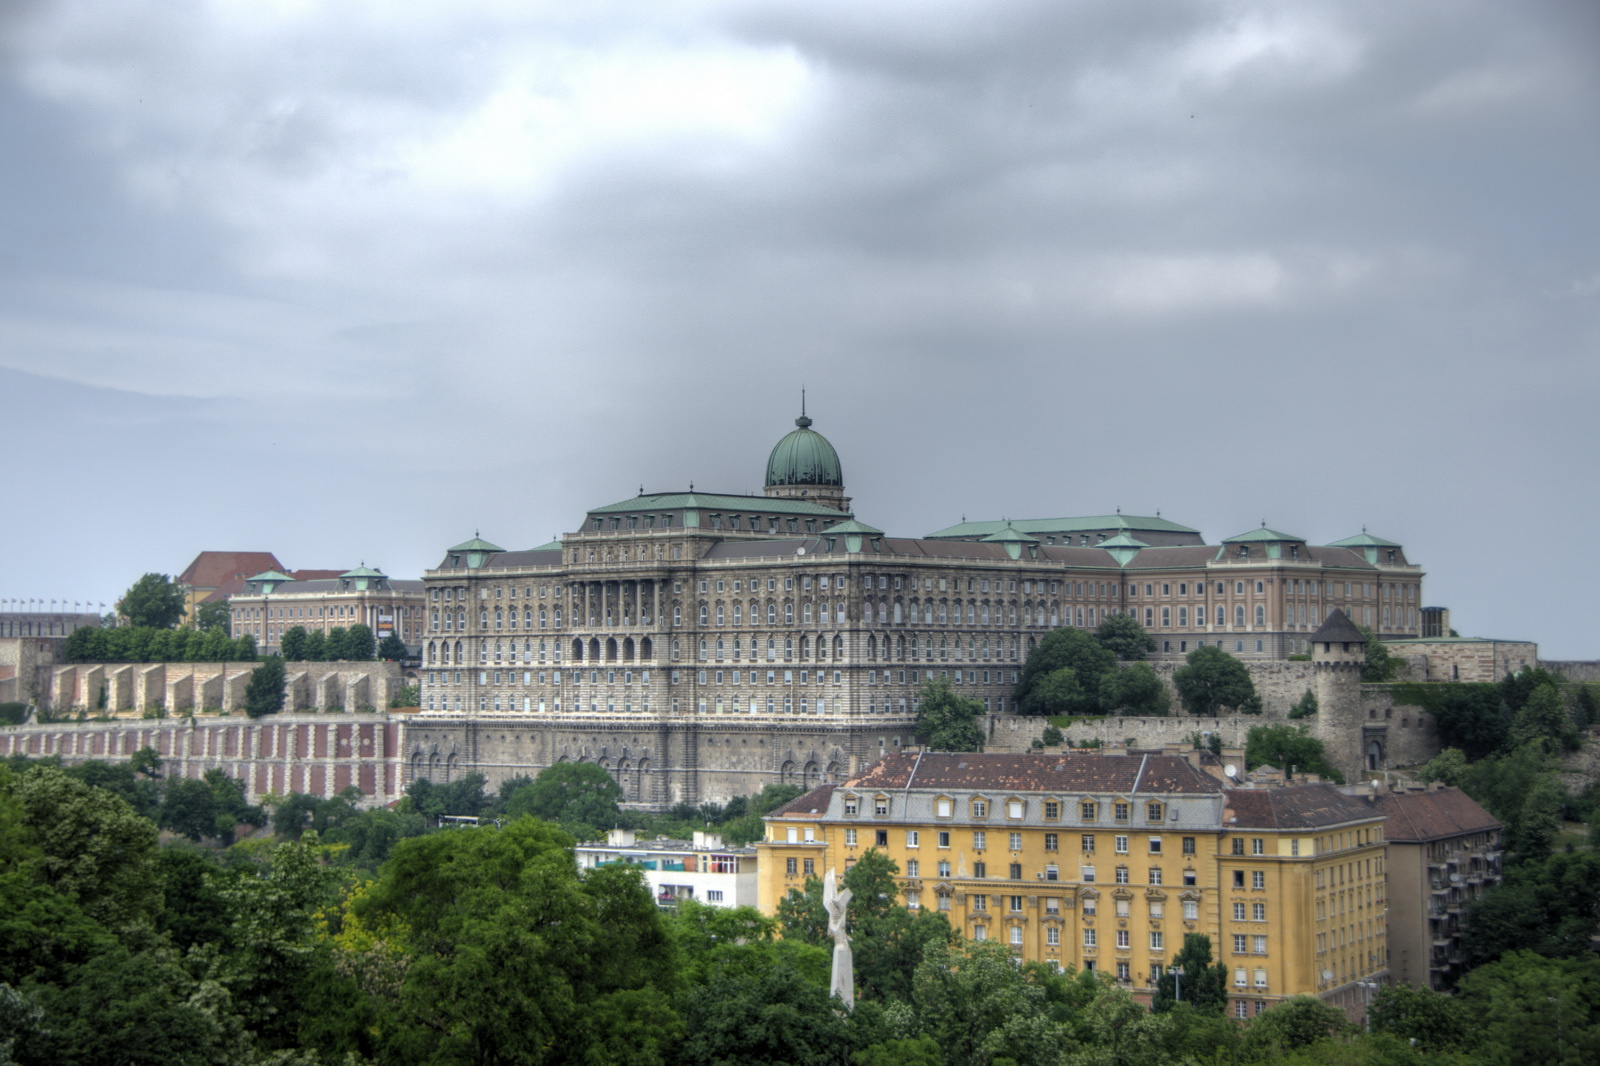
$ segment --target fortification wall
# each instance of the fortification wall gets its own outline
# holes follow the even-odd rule
[[[43,687],[40,702],[60,713],[121,714],[163,711],[168,714],[211,711],[241,712],[249,676],[259,663],[184,663],[81,663],[58,665],[41,671]],[[363,710],[385,707],[407,682],[398,663],[385,661],[286,662],[285,712]]]
[[[1551,672],[1558,673],[1570,681],[1583,682],[1600,682],[1600,661],[1574,661],[1540,660],[1538,665]]]
[[[596,762],[617,777],[628,803],[659,810],[679,802],[723,802],[773,783],[815,784],[838,781],[912,741],[911,719],[844,720],[718,716],[681,718],[601,716],[553,717],[421,714],[323,715],[282,714],[259,719],[217,716],[56,723],[0,729],[0,755],[56,756],[68,763],[125,759],[141,748],[154,747],[174,774],[194,778],[215,767],[244,781],[252,801],[270,792],[300,791],[329,797],[353,785],[377,803],[394,801],[410,781],[421,776],[443,784],[471,771],[483,773],[492,789],[511,776],[532,775],[559,762]]]
[[[276,715],[261,719],[207,718],[42,724],[0,730],[0,755],[56,756],[69,765],[91,760],[122,761],[146,746],[161,754],[166,775],[197,778],[215,767],[244,782],[250,799],[255,802],[268,793],[303,792],[329,798],[354,785],[378,804],[390,802],[402,793],[404,762],[399,756],[405,722],[386,715]]]

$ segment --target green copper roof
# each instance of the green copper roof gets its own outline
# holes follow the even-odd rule
[[[883,536],[883,531],[860,522],[852,518],[822,530],[820,535],[832,535],[855,534],[874,536]]]
[[[1141,549],[1150,545],[1133,537],[1128,532],[1124,531],[1094,546],[1101,548],[1126,548]]]
[[[687,492],[683,493],[643,494],[620,502],[591,509],[589,515],[654,512],[690,509],[710,510],[746,514],[762,513],[825,516],[838,519],[844,512],[802,499]]]
[[[927,535],[927,539],[948,539],[990,536],[1009,525],[1021,532],[1030,534],[1084,532],[1110,529],[1159,531],[1198,534],[1198,530],[1171,521],[1162,517],[1116,514],[1109,515],[1025,520],[965,521]]]
[[[995,533],[982,538],[982,542],[1001,543],[1038,543],[1038,539],[1021,532],[1014,527],[1011,523],[1007,522],[1003,528]]]
[[[527,550],[532,551],[558,551],[562,549],[563,545],[559,539],[555,539],[543,544]]]
[[[480,537],[475,535],[473,539],[447,549],[452,552],[503,552],[505,549],[484,540]]]
[[[256,575],[246,580],[253,582],[265,581],[286,582],[295,580],[287,575],[274,570],[269,570]]]
[[[842,468],[836,451],[827,439],[810,428],[812,421],[803,413],[795,422],[797,427],[778,442],[771,452],[767,465],[765,482],[766,486],[800,485],[843,486]]]
[[[1222,543],[1227,544],[1265,542],[1305,542],[1305,538],[1270,529],[1264,526],[1247,533],[1223,539]]]
[[[358,567],[340,575],[343,578],[378,577],[382,577],[386,576],[381,571],[367,567],[363,564]]]
[[[1328,546],[1349,548],[1364,547],[1398,548],[1403,546],[1398,543],[1368,534],[1364,529],[1361,534],[1333,542]]]

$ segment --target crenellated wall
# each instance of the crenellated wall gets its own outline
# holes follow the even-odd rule
[[[56,665],[42,671],[44,689],[39,702],[62,713],[121,714],[158,710],[171,714],[200,711],[242,712],[249,677],[259,663],[184,663],[81,663]],[[398,663],[386,661],[286,662],[285,711],[363,710],[385,707],[407,682]]]

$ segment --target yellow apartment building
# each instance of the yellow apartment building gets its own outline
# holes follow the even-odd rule
[[[1175,959],[1187,933],[1205,933],[1232,977],[1231,1013],[1245,1018],[1290,995],[1310,994],[1358,1013],[1386,974],[1383,812],[1328,785],[1234,789],[1200,767],[1198,753],[949,754],[894,753],[841,784],[823,786],[770,813],[760,859],[760,908],[772,914],[785,894],[833,868],[842,874],[869,848],[886,852],[897,864],[906,906],[937,908],[965,937],[1003,942],[1021,957],[1076,969],[1103,970],[1142,996],[1152,992],[1157,975]]]

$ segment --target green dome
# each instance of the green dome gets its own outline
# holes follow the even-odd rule
[[[767,466],[765,483],[769,487],[791,485],[843,486],[842,468],[836,451],[827,439],[810,428],[813,421],[803,414],[796,420],[797,428],[781,439],[772,450]]]

